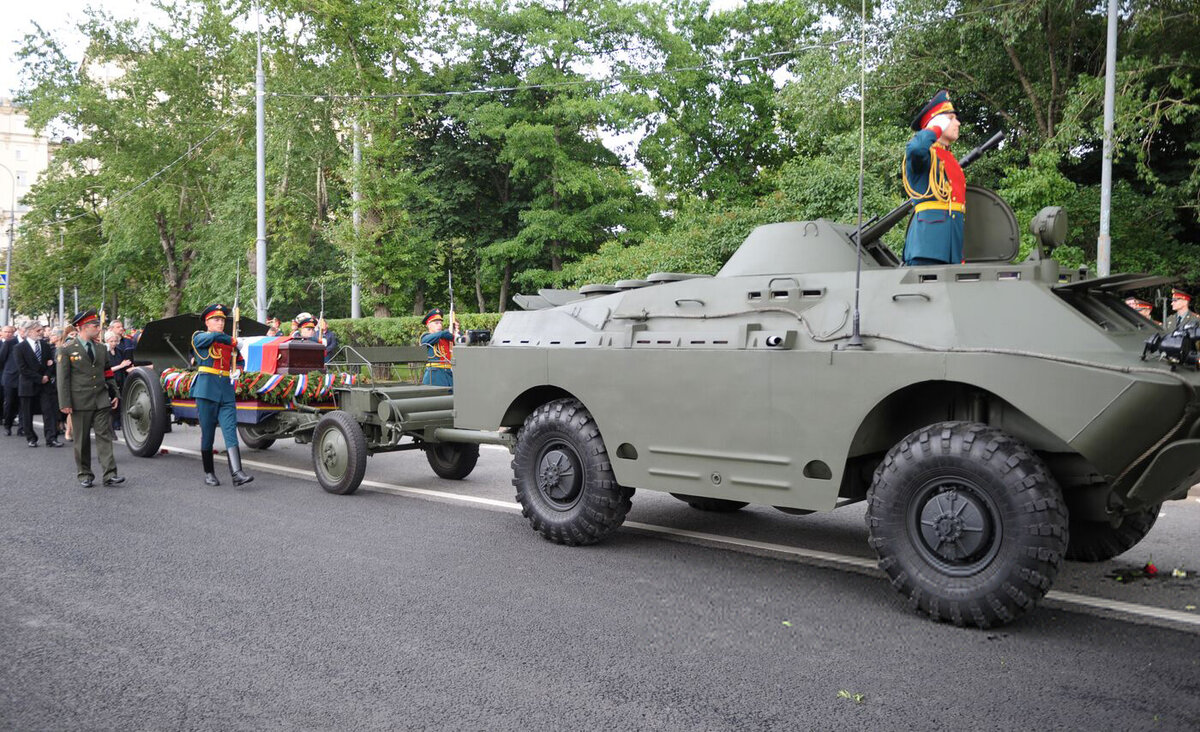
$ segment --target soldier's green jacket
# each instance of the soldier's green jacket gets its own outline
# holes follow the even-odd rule
[[[117,395],[116,383],[108,361],[107,349],[101,344],[93,343],[95,362],[90,359],[84,346],[80,339],[74,338],[59,348],[57,359],[57,382],[59,403],[61,407],[68,407],[81,411],[105,409],[111,407],[111,399]]]
[[[1189,310],[1184,312],[1182,317],[1178,314],[1171,314],[1167,319],[1164,325],[1164,329],[1167,334],[1171,334],[1178,329],[1192,325],[1200,325],[1200,317]]]

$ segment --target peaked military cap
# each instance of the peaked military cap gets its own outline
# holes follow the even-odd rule
[[[99,316],[96,310],[92,309],[90,309],[77,313],[72,319],[72,324],[77,327],[87,324],[94,321],[99,323]]]
[[[443,314],[441,310],[437,308],[434,308],[427,312],[423,319],[423,324],[427,325],[431,320],[436,319],[443,319]]]
[[[1182,299],[1188,302],[1192,299],[1190,295],[1179,289],[1174,289],[1172,293],[1172,299]]]
[[[312,327],[317,327],[317,320],[311,313],[305,312],[301,312],[294,318],[294,322],[297,328]]]
[[[231,310],[226,306],[222,304],[211,304],[204,309],[201,316],[202,321],[206,321],[210,318],[215,317],[223,317],[228,318]]]
[[[955,108],[950,100],[948,90],[942,89],[937,92],[930,101],[917,112],[911,124],[912,130],[917,131],[923,130],[930,120],[939,114],[955,112]]]

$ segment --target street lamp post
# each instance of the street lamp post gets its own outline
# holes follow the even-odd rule
[[[16,178],[14,173],[6,166],[0,163],[0,167],[9,174],[12,181],[10,215],[9,240],[5,258],[5,271],[7,280],[3,291],[4,295],[3,304],[3,316],[2,325],[9,325],[11,312],[11,260],[15,230],[15,204]]]

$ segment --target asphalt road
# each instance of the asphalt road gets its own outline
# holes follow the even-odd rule
[[[755,507],[732,515],[704,515],[669,497],[639,491],[628,527],[600,547],[565,548],[542,541],[511,506],[507,453],[485,449],[477,471],[460,483],[437,480],[418,453],[372,457],[367,476],[374,488],[349,497],[325,495],[308,476],[308,448],[286,444],[246,455],[258,480],[243,488],[201,486],[196,431],[183,428],[167,438],[178,452],[139,460],[118,448],[124,488],[83,490],[75,484],[70,450],[29,449],[17,438],[0,438],[0,727],[7,729],[529,729],[1004,729],[1021,728],[1194,729],[1200,726],[1200,624],[1171,620],[1200,598],[1192,567],[1200,509],[1195,498],[1167,505],[1153,533],[1129,554],[1102,565],[1068,565],[1055,590],[1147,608],[1114,618],[1064,596],[1002,630],[980,631],[935,624],[911,613],[869,564],[860,506],[802,518]],[[1178,565],[1188,578],[1129,579],[1150,556],[1167,574]],[[664,531],[702,533],[680,542]]]

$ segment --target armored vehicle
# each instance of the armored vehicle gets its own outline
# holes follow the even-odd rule
[[[1121,292],[1158,285],[1163,280],[1138,274],[1096,278],[1062,267],[1050,254],[1066,233],[1064,213],[1047,207],[1030,223],[1038,245],[1018,263],[1020,231],[1010,206],[988,189],[969,187],[965,261],[959,265],[904,267],[879,238],[903,217],[893,215],[862,231],[860,275],[856,228],[824,220],[772,224],[755,229],[714,277],[658,273],[639,280],[525,297],[526,310],[504,314],[489,345],[456,349],[455,427],[517,432],[513,466],[517,497],[532,527],[550,541],[577,546],[603,540],[623,523],[635,489],[666,491],[704,510],[731,511],[753,502],[793,513],[824,511],[865,499],[869,539],[882,568],[913,607],[935,619],[982,627],[1005,623],[1028,611],[1048,591],[1065,557],[1096,562],[1125,551],[1147,534],[1163,501],[1183,498],[1200,477],[1200,380],[1193,355],[1142,359],[1157,326],[1121,302]]]

